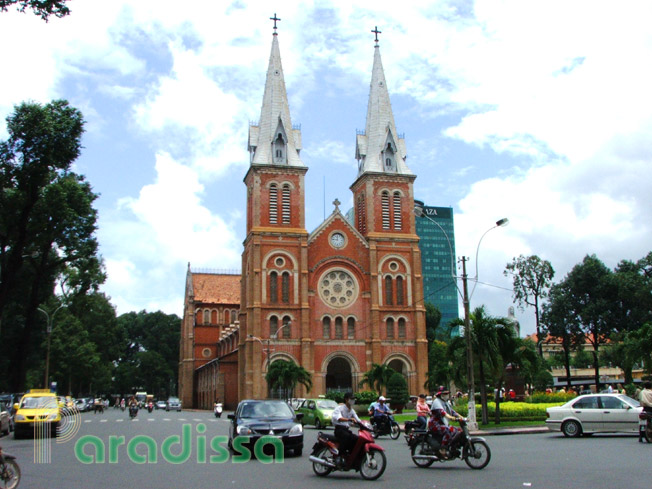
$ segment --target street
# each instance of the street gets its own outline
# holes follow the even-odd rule
[[[310,426],[305,429],[304,454],[300,457],[286,457],[283,463],[264,464],[255,460],[245,463],[234,463],[231,458],[225,463],[202,462],[197,449],[206,440],[208,457],[219,453],[209,449],[212,437],[229,434],[226,412],[220,420],[206,412],[188,412],[140,411],[136,420],[129,420],[127,412],[110,409],[103,414],[82,413],[79,432],[74,438],[64,443],[52,442],[51,463],[34,463],[34,441],[29,439],[14,440],[12,436],[0,438],[0,446],[17,457],[24,476],[20,488],[65,487],[91,489],[123,487],[171,488],[279,488],[296,487],[305,488],[340,487],[343,482],[360,487],[409,487],[446,489],[465,488],[550,488],[607,489],[624,486],[633,489],[650,487],[648,467],[652,451],[652,445],[638,443],[634,435],[605,435],[568,440],[559,434],[492,436],[486,438],[492,451],[492,458],[488,468],[474,472],[462,461],[455,461],[421,469],[414,465],[403,437],[393,441],[386,437],[379,438],[379,444],[387,450],[388,468],[378,481],[366,482],[356,472],[334,473],[325,478],[315,477],[308,456],[318,432]],[[173,464],[161,454],[164,439],[174,435],[181,436],[184,423],[189,425],[192,440],[190,458],[182,464]],[[75,444],[83,435],[94,435],[106,447],[106,462],[84,464],[75,456]],[[137,457],[128,451],[129,440],[139,435],[149,436],[155,441],[159,456],[156,463],[136,463]],[[110,463],[110,436],[125,436],[125,443],[117,447],[118,463]],[[176,456],[181,450],[181,445],[172,443],[169,451]],[[87,445],[84,449],[85,455],[93,455],[94,449]],[[145,444],[140,444],[135,451],[141,454],[145,453]],[[202,435],[202,424],[207,428]]]

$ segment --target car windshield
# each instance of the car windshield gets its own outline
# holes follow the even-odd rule
[[[293,414],[291,410],[287,405],[287,404],[281,401],[274,401],[272,402],[248,402],[243,405],[240,414],[240,418],[292,418]]]
[[[51,408],[57,408],[57,402],[55,397],[25,397],[22,402],[20,408],[30,409]]]
[[[168,399],[168,402],[179,402],[179,399],[177,398],[172,397]]]
[[[316,406],[320,409],[334,409],[337,407],[337,403],[335,401],[331,400],[325,400],[321,401],[318,401]]]

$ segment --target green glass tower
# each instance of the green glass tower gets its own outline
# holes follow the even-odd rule
[[[453,211],[452,207],[439,207],[423,205],[423,216],[415,217],[417,234],[420,238],[419,245],[422,257],[422,269],[424,289],[424,300],[438,307],[442,314],[441,325],[446,332],[450,321],[459,318],[458,303],[458,293],[453,275],[456,269],[455,256],[455,240]],[[456,326],[450,332],[454,337],[460,333]]]

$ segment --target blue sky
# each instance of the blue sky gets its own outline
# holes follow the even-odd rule
[[[302,159],[309,168],[306,178],[307,229],[314,230],[324,218],[324,187],[327,215],[336,196],[347,210],[351,202],[349,187],[356,175],[355,130],[364,128],[374,46],[371,30],[378,25],[382,57],[398,131],[405,134],[410,169],[416,174],[415,196],[431,205],[451,205],[455,211],[457,252],[471,257],[473,268],[479,236],[499,218],[508,217],[511,225],[488,234],[483,241],[478,264],[480,281],[497,287],[478,285],[471,306],[485,304],[493,315],[505,315],[511,303],[510,280],[501,275],[506,263],[519,254],[537,254],[553,263],[558,281],[588,253],[594,253],[613,268],[621,258],[636,260],[651,250],[652,199],[649,173],[652,149],[652,73],[648,63],[652,58],[651,3],[644,1],[614,4],[610,1],[418,1],[401,3],[381,1],[332,2],[221,2],[198,0],[187,8],[168,0],[72,0],[70,17],[43,22],[34,15],[12,12],[0,14],[4,75],[0,81],[0,116],[3,120],[20,101],[65,98],[82,111],[87,121],[83,155],[75,165],[99,194],[99,240],[109,276],[104,288],[120,313],[144,309],[181,314],[187,262],[194,267],[239,269],[244,231],[244,177],[248,163],[246,144],[249,121],[258,121],[272,36],[272,14],[280,16],[279,39],[293,123],[302,124]],[[532,314],[517,312],[526,333],[533,331]],[[7,137],[3,123],[0,138]]]

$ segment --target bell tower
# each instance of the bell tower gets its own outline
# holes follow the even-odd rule
[[[269,19],[274,21],[274,30],[259,123],[249,127],[248,148],[250,156],[250,166],[244,179],[247,190],[247,222],[242,261],[242,278],[239,347],[239,398],[267,397],[267,385],[264,378],[270,360],[269,339],[282,326],[284,335],[296,339],[303,337],[303,329],[308,323],[307,305],[303,310],[302,305],[307,294],[307,282],[301,271],[307,268],[306,246],[308,234],[305,228],[305,208],[304,179],[307,169],[301,159],[301,129],[292,124],[278,41],[277,22],[282,20],[275,15]]]

